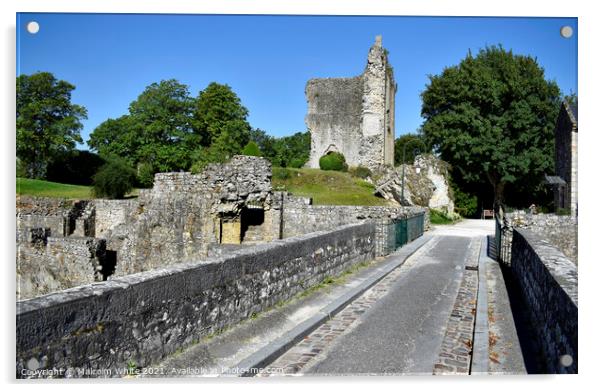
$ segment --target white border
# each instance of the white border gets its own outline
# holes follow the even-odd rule
[[[511,0],[494,2],[462,0],[425,0],[421,1],[377,0],[310,0],[291,2],[272,0],[187,1],[183,0],[158,1],[88,0],[22,0],[10,2],[1,1],[3,26],[2,53],[2,135],[2,166],[0,182],[3,188],[1,248],[4,252],[2,275],[4,282],[3,299],[4,317],[2,323],[3,352],[1,366],[4,381],[10,383],[14,376],[14,287],[14,197],[15,41],[15,12],[74,12],[272,14],[396,15],[469,16],[550,16],[579,17],[579,92],[580,98],[579,193],[580,197],[579,270],[580,339],[579,376],[550,376],[474,378],[356,378],[298,378],[268,382],[232,380],[219,380],[221,385],[207,385],[206,389],[227,387],[261,389],[305,389],[317,383],[327,383],[326,388],[338,389],[341,382],[347,387],[365,389],[381,388],[462,389],[473,386],[491,391],[508,391],[517,381],[533,389],[560,390],[575,390],[587,383],[597,383],[600,339],[599,292],[601,274],[597,248],[600,219],[600,170],[600,140],[599,97],[602,93],[600,52],[601,20],[594,1],[537,1]],[[37,389],[90,388],[79,381],[72,385],[49,383],[28,385]],[[147,385],[127,386],[127,382],[107,387],[147,388]],[[96,381],[91,387],[106,390],[106,383]],[[174,381],[162,380],[159,386]],[[25,386],[21,383],[14,386],[20,389]]]

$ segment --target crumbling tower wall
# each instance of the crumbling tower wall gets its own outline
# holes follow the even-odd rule
[[[350,78],[330,78],[312,79],[308,81],[305,92],[308,103],[308,112],[306,118],[306,123],[311,134],[311,150],[308,167],[319,168],[319,158],[331,152],[343,153],[349,166],[363,166],[371,168],[394,164],[394,141],[395,137],[394,122],[395,96],[396,87],[392,69],[388,63],[387,52],[382,46],[382,38],[378,35],[375,42],[370,49],[365,70],[362,75]]]

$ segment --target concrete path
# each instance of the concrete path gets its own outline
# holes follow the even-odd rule
[[[273,376],[283,374],[329,375],[370,374],[433,374],[433,368],[441,352],[444,335],[455,304],[467,261],[472,258],[471,265],[477,265],[482,239],[493,232],[493,221],[466,220],[456,225],[436,227],[432,232],[434,239],[408,259],[405,264],[392,274],[388,281],[383,281],[351,304],[344,311],[271,364],[272,370],[263,374]]]
[[[173,354],[154,366],[161,371],[146,377],[191,377],[229,375],[238,375],[245,370],[243,363],[248,364],[250,358],[256,358],[261,353],[276,346],[284,347],[287,343],[286,338],[301,326],[308,323],[317,316],[324,315],[325,309],[331,309],[346,298],[354,299],[354,293],[362,293],[370,282],[385,276],[391,269],[402,263],[419,248],[432,239],[432,235],[428,233],[385,258],[378,258],[352,274],[347,276],[343,283],[333,284],[304,296],[295,298],[282,305],[261,313],[256,317],[246,320],[215,336],[206,339],[180,352]],[[326,317],[332,311],[328,310]],[[255,362],[249,366],[256,366]],[[342,301],[343,306],[347,303]]]
[[[304,373],[339,374],[432,374],[433,368],[458,289],[461,280],[470,239],[466,237],[446,236],[441,238],[426,252],[418,255],[405,265],[407,269],[392,286],[387,294],[365,314],[363,319],[352,331],[347,334],[312,366]]]
[[[353,275],[342,285],[335,285],[289,302],[284,306],[270,310],[227,331],[166,359],[158,366],[164,368],[168,375],[179,377],[194,376],[236,375],[233,369],[244,368],[241,364],[265,369],[257,376],[298,375],[393,374],[433,374],[435,365],[448,369],[449,362],[454,374],[469,374],[473,351],[479,359],[480,374],[523,374],[528,368],[523,359],[524,346],[516,329],[511,303],[499,265],[494,260],[482,258],[485,237],[494,233],[494,221],[465,220],[455,225],[435,227],[424,236],[384,259],[377,260]],[[472,312],[477,310],[477,288],[479,284],[480,310],[487,309],[485,320],[477,314],[475,324]],[[324,320],[313,324],[303,336],[294,331],[316,319]],[[336,304],[338,310],[324,318],[324,309],[333,309]],[[478,336],[475,342],[483,346],[472,349],[473,336]],[[482,330],[476,334],[472,329],[476,323]],[[470,339],[466,348],[461,344],[468,335]],[[297,340],[286,342],[291,336],[300,336]],[[450,336],[460,342],[450,343]],[[480,268],[477,280],[476,265]],[[347,296],[349,301],[341,302]]]

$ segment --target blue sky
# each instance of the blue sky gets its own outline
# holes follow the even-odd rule
[[[359,75],[364,69],[368,50],[377,34],[383,35],[383,46],[388,49],[398,87],[396,98],[396,135],[415,132],[422,122],[420,94],[428,83],[428,74],[438,74],[447,66],[456,65],[471,49],[474,54],[483,46],[500,44],[515,53],[533,55],[545,70],[546,77],[556,81],[564,93],[577,92],[577,18],[511,18],[409,17],[263,16],[88,14],[17,14],[17,74],[27,74],[46,70],[77,86],[71,100],[88,108],[88,119],[84,122],[83,137],[86,141],[90,132],[104,120],[126,114],[130,103],[151,83],[172,77],[188,85],[193,96],[213,81],[230,85],[248,109],[250,124],[278,137],[305,130],[306,103],[304,91],[306,81],[315,77],[349,77]],[[25,26],[32,19],[41,24],[38,34],[28,34]],[[574,34],[570,39],[562,38],[559,32],[564,25],[573,26]]]

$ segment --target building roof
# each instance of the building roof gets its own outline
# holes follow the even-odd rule
[[[545,180],[547,184],[554,185],[566,185],[566,181],[561,178],[562,177],[556,176],[551,176],[545,175]]]

